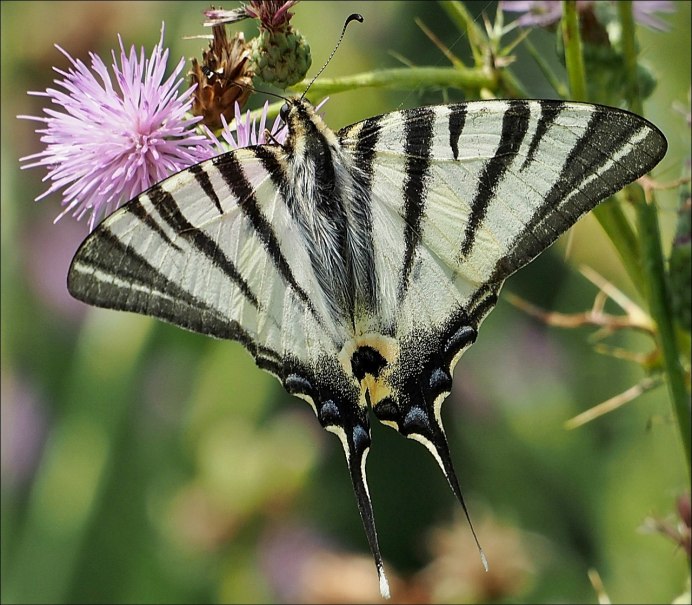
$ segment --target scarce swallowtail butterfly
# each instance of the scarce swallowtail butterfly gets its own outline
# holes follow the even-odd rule
[[[380,421],[424,445],[436,459],[457,499],[465,507],[442,426],[441,405],[451,389],[453,369],[464,351],[475,342],[481,322],[493,308],[504,280],[537,256],[600,201],[651,170],[665,154],[667,143],[661,132],[645,119],[619,109],[578,103],[540,100],[493,100],[414,108],[373,117],[333,132],[305,98],[287,101],[280,112],[290,131],[284,145],[266,144],[231,151],[182,171],[151,187],[104,220],[79,248],[69,270],[68,287],[73,296],[92,305],[150,315],[189,330],[242,343],[262,368],[276,375],[288,392],[309,402],[322,426],[340,438],[383,596],[388,593],[365,474],[365,462],[371,443],[368,407]]]

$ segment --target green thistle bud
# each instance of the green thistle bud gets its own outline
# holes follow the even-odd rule
[[[261,30],[258,36],[251,41],[251,64],[255,74],[265,82],[284,89],[302,80],[311,66],[311,57],[309,44],[301,33],[289,26],[286,30],[278,31]]]

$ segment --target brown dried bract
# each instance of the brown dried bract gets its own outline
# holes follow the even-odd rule
[[[193,100],[192,113],[203,116],[202,123],[214,130],[222,128],[221,115],[225,116],[227,122],[231,121],[234,115],[234,105],[237,100],[241,108],[251,92],[253,72],[250,67],[250,51],[241,32],[228,39],[224,25],[217,25],[212,28],[213,37],[208,50],[203,52],[201,66],[197,59],[192,59],[192,68],[190,72],[191,85],[197,84]]]

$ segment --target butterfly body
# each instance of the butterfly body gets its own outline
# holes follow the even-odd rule
[[[476,340],[480,324],[493,307],[504,280],[535,257],[596,204],[654,167],[665,153],[665,138],[655,127],[638,116],[612,108],[555,101],[485,101],[419,108],[375,116],[334,133],[305,99],[290,100],[281,112],[290,132],[284,145],[262,145],[229,152],[174,175],[138,196],[99,225],[76,253],[67,282],[72,295],[91,304],[151,315],[203,334],[241,341],[260,366],[278,377],[289,392],[309,401],[323,427],[339,436],[343,445],[360,512],[385,594],[386,586],[365,476],[365,462],[370,446],[369,406],[379,420],[426,446],[438,462],[458,500],[464,505],[442,427],[441,404],[451,389],[453,369],[463,352]]]

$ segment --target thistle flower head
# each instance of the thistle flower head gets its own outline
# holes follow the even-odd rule
[[[223,129],[221,135],[231,149],[235,149],[267,143],[269,139],[283,144],[288,134],[288,129],[279,116],[275,119],[270,129],[266,129],[268,107],[269,103],[265,101],[258,125],[255,117],[250,116],[252,112],[248,111],[242,116],[239,103],[235,102],[235,120],[232,128],[223,117]]]
[[[274,32],[281,31],[287,28],[293,13],[289,12],[290,8],[297,4],[299,0],[251,0],[249,4],[243,5],[239,8],[231,10],[211,9],[203,11],[208,20],[205,25],[215,25],[223,23],[233,23],[248,18],[258,19],[260,28],[266,31]]]
[[[191,85],[196,86],[193,98],[192,113],[202,117],[202,123],[215,130],[222,127],[221,115],[228,119],[232,116],[235,103],[244,104],[251,92],[253,72],[250,66],[250,50],[241,31],[229,39],[226,32],[225,25],[213,25],[212,32],[213,38],[209,45],[209,49],[203,52],[201,66],[196,58],[192,58],[192,68],[189,75]]]
[[[248,110],[243,116],[240,109],[240,105],[236,102],[233,126],[229,125],[223,116],[223,129],[221,133],[221,139],[226,142],[227,148],[215,137],[218,150],[222,153],[229,149],[234,149],[274,142],[282,145],[286,140],[288,135],[288,127],[280,117],[276,117],[271,128],[267,128],[269,102],[266,100],[258,121]],[[327,101],[329,97],[325,97],[315,108],[318,112]]]
[[[147,59],[142,48],[138,56],[134,47],[127,54],[121,38],[119,62],[112,51],[111,75],[101,58],[91,53],[91,69],[59,47],[72,65],[67,71],[55,69],[62,77],[55,80],[56,88],[30,93],[48,98],[58,109],[44,108],[44,116],[18,116],[43,123],[37,131],[46,147],[41,152],[22,158],[23,168],[43,166],[49,169],[46,179],[52,184],[37,200],[62,189],[64,210],[58,219],[69,212],[79,219],[88,213],[90,229],[105,214],[167,176],[213,155],[214,145],[208,138],[196,133],[194,127],[201,118],[185,118],[192,104],[192,88],[178,95],[184,63],[182,58],[168,79],[164,79],[169,52],[163,49],[163,26],[160,39]]]
[[[297,0],[252,0],[246,8],[248,15],[259,20],[261,28],[272,32],[281,31],[287,27],[293,14],[288,10],[297,3]]]

